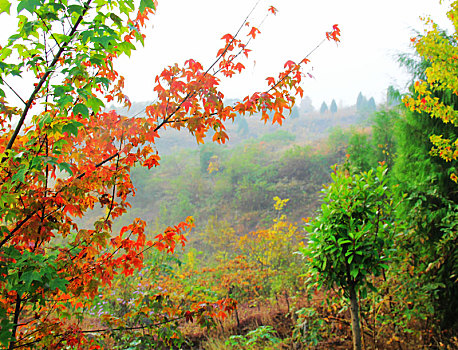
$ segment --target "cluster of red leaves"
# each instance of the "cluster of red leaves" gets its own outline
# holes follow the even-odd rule
[[[332,40],[336,42],[340,42],[340,38],[341,32],[337,24],[336,24],[334,25],[333,26],[333,30],[329,32],[326,33],[326,37],[328,40]]]
[[[196,304],[192,307],[193,311],[186,311],[184,316],[187,322],[193,322],[195,317],[199,323],[203,323],[209,318],[217,318],[224,319],[228,317],[237,307],[237,303],[234,299],[230,298],[224,298],[212,303],[210,302],[203,302]]]
[[[169,227],[165,230],[163,234],[160,234],[155,237],[156,241],[154,242],[148,242],[147,244],[151,246],[152,245],[160,251],[166,250],[168,254],[169,253],[173,254],[177,243],[184,247],[187,240],[184,233],[191,230],[194,226],[192,217],[187,217],[186,222],[182,222],[174,227]]]

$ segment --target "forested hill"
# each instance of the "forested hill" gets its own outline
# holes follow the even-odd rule
[[[291,115],[287,116],[282,126],[265,124],[258,115],[237,118],[228,128],[229,142],[223,145],[208,142],[199,146],[193,136],[170,129],[166,130],[157,141],[156,146],[162,158],[160,167],[153,169],[137,168],[132,171],[133,181],[138,190],[136,196],[131,200],[132,208],[116,225],[122,226],[136,217],[141,217],[149,221],[152,230],[159,231],[166,225],[184,220],[188,216],[194,216],[197,225],[196,230],[203,230],[209,221],[215,218],[228,222],[241,234],[268,224],[273,214],[273,196],[291,199],[287,209],[290,220],[298,222],[305,217],[311,216],[318,206],[319,191],[330,179],[331,165],[343,161],[351,135],[363,133],[370,123],[369,111],[358,111],[356,105],[332,112],[309,110],[302,113],[296,106]],[[145,108],[146,103],[133,103],[127,115],[134,115]]]

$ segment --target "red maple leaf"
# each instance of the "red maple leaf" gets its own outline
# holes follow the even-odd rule
[[[256,35],[260,33],[260,32],[256,27],[252,27],[248,35],[246,36],[250,36],[254,39],[256,36]]]
[[[279,11],[273,6],[270,6],[268,10],[270,12],[275,15],[277,15],[275,14]]]

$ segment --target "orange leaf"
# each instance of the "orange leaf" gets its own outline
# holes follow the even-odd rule
[[[268,10],[270,12],[275,15],[277,15],[275,14],[279,11],[273,6],[270,6]]]
[[[252,27],[248,35],[246,36],[250,36],[254,39],[256,36],[256,35],[260,33],[260,32],[256,27]]]
[[[230,34],[225,34],[221,39],[226,41],[226,43],[227,43],[233,39],[233,36]]]
[[[272,122],[272,124],[277,123],[280,125],[282,125],[282,124],[284,117],[282,113],[276,112],[275,112]]]
[[[236,64],[234,68],[234,69],[239,71],[239,74],[244,68],[245,70],[245,66],[241,63],[240,62]]]
[[[289,60],[285,63],[284,68],[286,68],[290,69],[296,65],[292,60]]]
[[[310,62],[311,61],[307,58],[305,58],[300,62],[306,64]]]

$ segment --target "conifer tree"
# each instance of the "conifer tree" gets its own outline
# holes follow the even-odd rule
[[[356,105],[357,110],[360,111],[365,107],[367,99],[366,101],[366,99],[362,93],[361,91],[358,95]]]
[[[323,101],[323,102],[320,108],[320,114],[324,114],[328,111],[328,107],[326,103],[326,102]]]
[[[370,111],[372,112],[376,110],[376,105],[375,101],[373,97],[372,97],[368,100],[367,104],[367,108],[369,112]]]
[[[330,110],[332,114],[333,114],[337,112],[337,105],[335,101],[335,99],[333,99],[330,106]]]

